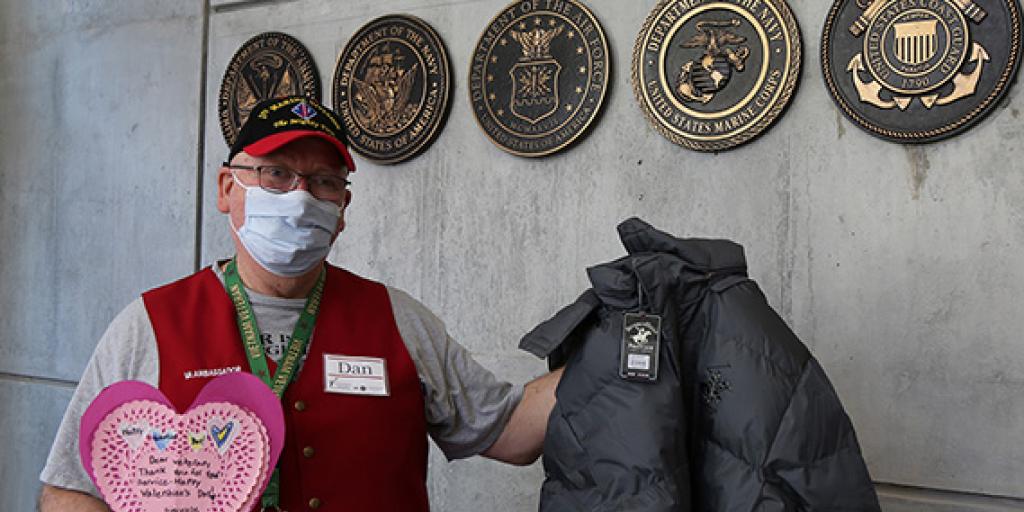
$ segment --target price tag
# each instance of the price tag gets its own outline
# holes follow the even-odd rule
[[[661,320],[660,316],[643,313],[625,313],[623,321],[623,335],[621,345],[620,370],[620,377],[626,380],[644,382],[653,382],[657,380],[659,364]]]

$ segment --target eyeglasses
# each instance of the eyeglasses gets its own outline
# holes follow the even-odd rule
[[[346,189],[350,185],[350,181],[339,176],[327,174],[306,174],[300,173],[286,167],[275,165],[248,166],[240,165],[231,165],[225,162],[224,166],[232,170],[254,171],[257,175],[258,186],[271,193],[285,193],[296,189],[301,178],[306,181],[309,193],[318,199],[336,202],[343,199]]]

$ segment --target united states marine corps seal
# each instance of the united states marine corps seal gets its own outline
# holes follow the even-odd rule
[[[302,95],[321,101],[321,83],[315,63],[309,51],[294,37],[279,32],[266,32],[253,37],[244,43],[236,52],[226,68],[221,85],[218,103],[219,118],[223,134],[228,145],[232,145],[241,126],[248,117],[251,110],[259,101],[275,97]]]
[[[474,49],[469,72],[469,92],[472,109],[479,124],[491,141],[504,150],[520,156],[537,157],[550,154],[568,146],[581,136],[599,113],[607,88],[610,69],[607,42],[599,22],[587,8],[575,0],[522,0],[508,5],[489,24]]]
[[[822,35],[822,64],[827,87],[844,114],[871,134],[887,140],[906,143],[932,142],[961,133],[977,122],[994,107],[1013,82],[1021,57],[1021,12],[1017,0],[837,0],[829,12]]]
[[[397,163],[411,158],[427,147],[437,136],[448,113],[450,82],[450,66],[445,46],[435,31],[420,19],[406,15],[389,15],[374,20],[361,27],[346,45],[338,60],[333,77],[333,106],[340,115],[347,130],[352,148],[364,156],[379,163]]]
[[[675,143],[698,151],[723,151],[746,142],[763,132],[784,110],[791,98],[798,80],[801,64],[801,46],[799,30],[794,17],[784,0],[662,0],[649,15],[637,38],[634,48],[632,77],[634,92],[647,118],[658,131]]]

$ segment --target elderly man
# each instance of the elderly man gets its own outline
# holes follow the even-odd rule
[[[84,409],[106,385],[133,378],[157,386],[181,410],[212,377],[232,371],[249,371],[266,381],[283,401],[288,432],[276,473],[262,499],[263,507],[293,512],[312,509],[336,510],[421,511],[429,509],[425,482],[428,433],[449,459],[480,455],[515,464],[529,464],[538,457],[560,372],[545,375],[521,387],[499,382],[446,333],[443,324],[422,305],[404,293],[325,263],[330,247],[344,227],[344,213],[352,198],[347,175],[355,170],[336,114],[307,98],[291,97],[260,102],[252,111],[218,176],[218,209],[228,216],[237,255],[174,283],[146,292],[117,316],[99,342],[66,413],[43,472],[42,512],[107,510],[78,460],[78,425]],[[369,386],[339,370],[355,362],[379,378],[380,386]]]

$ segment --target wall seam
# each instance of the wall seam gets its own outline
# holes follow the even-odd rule
[[[228,2],[223,2],[211,8],[214,13],[220,13],[247,9],[261,6],[269,4],[277,4],[291,2],[296,0],[238,0],[240,1]]]
[[[0,381],[8,381],[27,384],[36,384],[49,385],[64,388],[74,389],[78,386],[78,381],[42,376],[4,372],[0,372]]]
[[[794,195],[792,181],[792,167],[787,160],[780,168],[780,178],[783,182],[778,193],[782,201],[782,217],[776,227],[777,238],[776,242],[779,282],[779,314],[788,324],[793,325],[793,312],[792,295],[795,242],[795,236],[794,232],[796,223],[793,219],[794,211]],[[788,150],[786,156],[788,161]]]
[[[199,77],[199,99],[197,137],[196,186],[194,255],[193,270],[199,272],[202,256],[203,230],[204,177],[205,159],[205,138],[206,122],[208,65],[209,39],[210,0],[201,0],[202,14],[202,38]]]
[[[904,499],[940,501],[951,503],[956,503],[966,499],[973,500],[978,504],[987,503],[996,505],[1007,504],[1024,504],[1024,497],[950,489],[944,489],[913,485],[878,481],[874,482],[876,489],[881,496]]]

